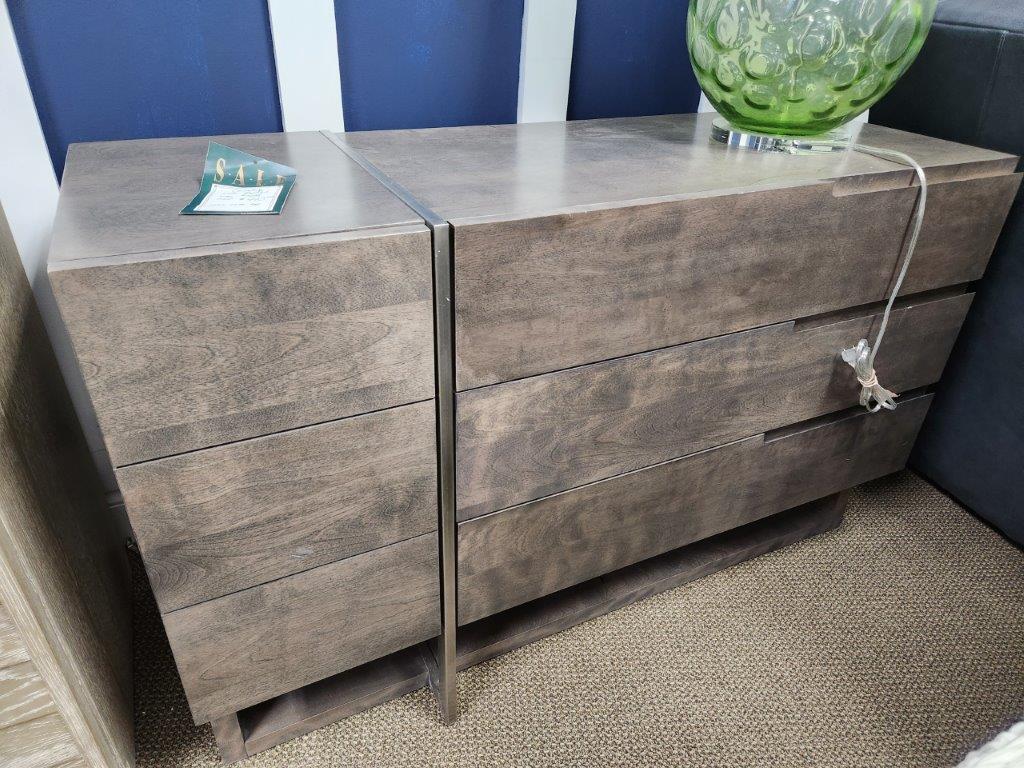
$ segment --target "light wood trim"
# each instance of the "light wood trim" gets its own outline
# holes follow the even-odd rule
[[[0,669],[0,730],[15,724],[53,713],[57,711],[48,689],[30,661]]]
[[[4,607],[0,604],[0,669],[29,661],[28,653],[9,614]]]
[[[72,737],[63,718],[58,714],[51,714],[23,722],[4,729],[0,729],[0,756],[4,757],[3,768],[62,768],[69,763],[73,764],[81,758],[76,742]]]
[[[6,223],[0,214],[0,443],[6,447],[0,454],[0,601],[10,616],[40,677],[49,689],[59,713],[16,726],[24,733],[48,740],[51,721],[63,719],[71,733],[65,741],[54,742],[52,751],[65,762],[80,754],[98,768],[130,768],[134,760],[130,679],[130,614],[126,560],[121,536],[106,507],[103,491],[78,426]],[[29,765],[27,754],[21,754],[20,764]]]

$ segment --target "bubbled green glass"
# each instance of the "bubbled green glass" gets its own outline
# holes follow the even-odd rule
[[[833,130],[869,108],[889,90],[915,59],[932,24],[937,0],[689,0],[687,39],[691,62],[700,85],[713,107],[735,127],[750,132],[795,136],[817,135]]]

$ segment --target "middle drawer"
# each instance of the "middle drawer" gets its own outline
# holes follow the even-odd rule
[[[520,503],[855,405],[860,390],[852,369],[840,359],[840,350],[870,335],[880,317],[869,309],[795,323],[788,322],[457,394],[457,518],[464,520]],[[876,364],[883,385],[898,392],[937,382],[971,301],[970,293],[941,298],[909,299],[895,312]]]
[[[405,406],[117,469],[127,508],[160,610],[164,613],[433,531],[437,529],[434,400]]]

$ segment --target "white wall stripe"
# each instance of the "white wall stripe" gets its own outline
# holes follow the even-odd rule
[[[0,176],[0,196],[29,280],[35,287],[44,272],[52,225],[58,198],[58,185],[19,52],[6,2],[0,20],[0,102],[5,106],[0,112],[0,133],[5,139],[5,170]]]
[[[268,4],[283,125],[285,131],[327,130],[344,132],[344,124],[334,0],[268,0]]]
[[[555,121],[566,119],[577,0],[524,0],[517,120],[521,123]]]
[[[68,388],[91,450],[108,490],[116,488],[109,459],[105,451],[97,422],[46,275],[46,263],[59,191],[55,174],[18,47],[5,0],[0,9],[0,108],[0,134],[4,139],[4,172],[0,174],[0,200]]]

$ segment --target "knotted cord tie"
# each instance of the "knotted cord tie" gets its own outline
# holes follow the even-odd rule
[[[853,367],[858,380],[862,388],[860,394],[859,403],[869,411],[875,413],[882,409],[895,410],[896,406],[895,399],[898,395],[884,388],[880,385],[875,371],[871,362],[871,348],[866,339],[862,339],[854,348],[844,349],[841,354],[844,361]]]

